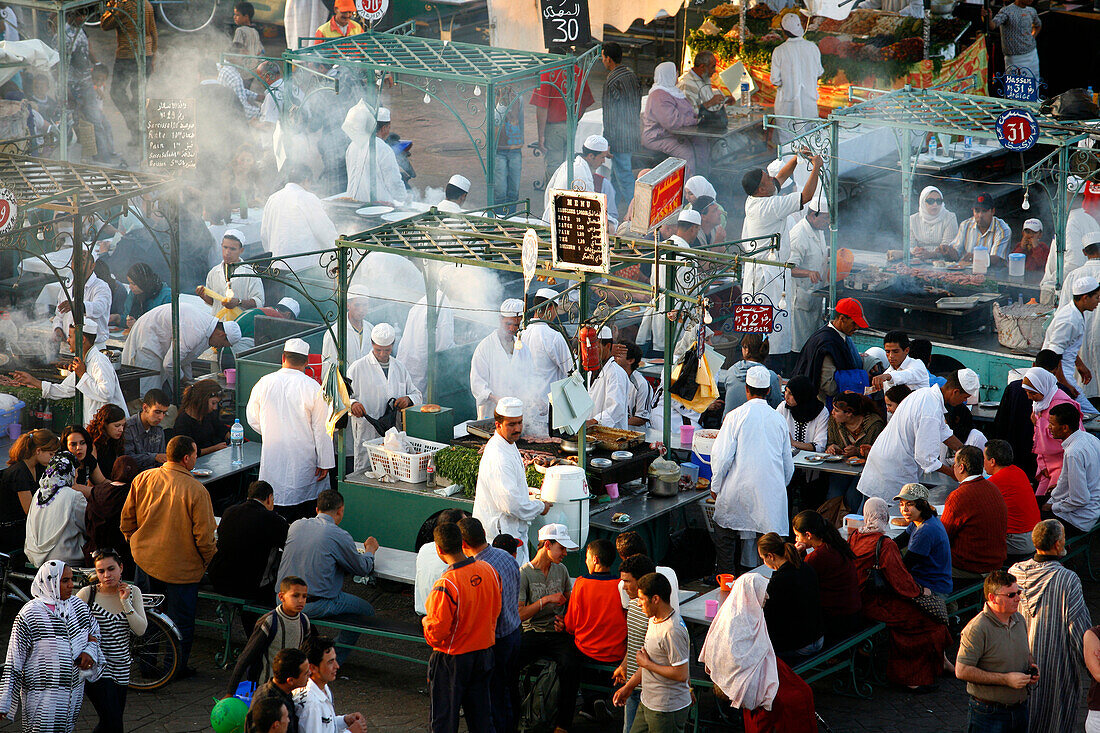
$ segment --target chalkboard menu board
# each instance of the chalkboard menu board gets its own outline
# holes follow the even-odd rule
[[[196,108],[194,99],[150,99],[147,103],[147,115],[148,166],[152,167],[181,169],[194,167],[196,160]]]
[[[609,273],[609,244],[607,236],[607,212],[606,195],[599,193],[558,190],[551,193],[553,214],[551,239],[552,267],[556,269]]]
[[[591,40],[588,0],[540,0],[545,45],[548,49],[557,46],[587,45]]]

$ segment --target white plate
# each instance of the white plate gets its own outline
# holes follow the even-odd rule
[[[379,217],[384,221],[392,223],[403,220],[418,215],[414,212],[404,211],[395,211],[383,214]]]
[[[393,206],[380,206],[370,206],[357,209],[355,213],[358,215],[366,217],[375,217],[395,211]]]

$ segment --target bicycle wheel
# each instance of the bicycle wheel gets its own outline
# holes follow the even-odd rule
[[[150,691],[162,688],[170,681],[177,670],[181,653],[179,636],[174,624],[164,615],[156,611],[146,610],[148,625],[143,636],[131,635],[131,663],[129,689],[140,691]]]
[[[185,32],[193,32],[203,29],[211,23],[216,13],[218,5],[218,0],[158,0],[157,5],[160,16],[169,26],[178,31]]]

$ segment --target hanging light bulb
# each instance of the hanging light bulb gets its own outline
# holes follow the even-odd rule
[[[474,95],[476,96],[480,96],[482,92],[481,93],[481,89],[479,85],[475,85],[474,91]]]
[[[1026,188],[1025,191],[1022,202],[1021,207],[1025,211],[1030,209],[1029,192]]]
[[[426,92],[423,99],[424,104],[429,104],[431,100],[430,99],[430,95]]]

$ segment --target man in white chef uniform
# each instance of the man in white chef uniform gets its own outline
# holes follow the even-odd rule
[[[370,458],[362,443],[382,436],[366,418],[368,415],[376,419],[382,416],[390,399],[395,399],[394,409],[401,410],[421,402],[422,396],[402,362],[392,356],[395,331],[390,323],[381,323],[373,327],[370,336],[372,346],[370,352],[353,363],[348,369],[347,375],[352,384],[351,395],[353,401],[350,407],[355,448],[355,469],[360,470],[369,466]]]
[[[611,327],[603,325],[597,335],[602,366],[597,377],[589,389],[589,394],[594,403],[593,417],[586,422],[590,426],[599,425],[622,430],[628,429],[628,406],[631,383],[630,378],[625,371],[612,356],[613,336]]]
[[[307,188],[312,182],[312,173],[304,166],[293,166],[289,168],[287,184],[281,189],[271,194],[266,201],[261,226],[261,239],[265,249],[275,257],[295,255],[334,247],[337,232],[320,199]],[[303,261],[300,267],[293,260],[290,265],[297,271],[307,268],[309,264]]]
[[[259,479],[270,483],[274,490],[275,510],[289,522],[314,516],[316,499],[319,493],[329,486],[328,471],[335,466],[333,442],[326,429],[328,410],[320,385],[304,372],[311,349],[307,342],[299,338],[290,338],[284,345],[281,369],[260,378],[251,392],[246,410],[248,424],[261,435],[262,443]]]
[[[806,216],[790,229],[791,250],[790,261],[794,268],[790,271],[793,294],[790,300],[792,329],[791,340],[792,351],[800,351],[807,338],[824,324],[824,297],[820,291],[816,291],[817,286],[826,279],[829,262],[829,253],[825,233],[829,225],[828,199],[820,192],[807,207]]]
[[[803,38],[805,31],[800,13],[790,13],[783,16],[781,23],[789,38],[772,51],[770,78],[771,83],[777,88],[774,109],[776,115],[804,118],[817,118],[819,114],[818,105],[818,78],[824,73],[820,52],[816,44]],[[781,120],[780,142],[785,143],[794,137],[792,120]]]
[[[407,199],[407,193],[393,149],[384,140],[390,128],[390,109],[380,106],[373,115],[362,100],[350,109],[341,127],[351,141],[344,155],[348,177],[348,195],[358,201],[393,204],[403,204]]]
[[[142,393],[171,383],[174,364],[172,304],[166,303],[150,310],[137,319],[130,331],[123,349],[120,363],[160,371],[158,376],[141,378],[140,387]],[[241,327],[234,321],[219,322],[203,306],[181,301],[179,307],[180,372],[183,378],[190,379],[192,375],[192,362],[210,347],[221,348],[234,346],[241,340]]]
[[[1100,231],[1087,233],[1083,239],[1083,253],[1086,258],[1085,263],[1066,275],[1058,300],[1058,307],[1063,307],[1073,302],[1072,288],[1076,280],[1085,277],[1092,277],[1100,281]],[[1100,319],[1093,313],[1085,313],[1086,335],[1079,355],[1088,369],[1093,372],[1100,372]],[[1085,395],[1092,401],[1100,392],[1098,380],[1093,380],[1083,387]]]
[[[427,369],[428,347],[427,321],[428,309],[426,294],[410,309],[398,348],[398,353],[408,371],[413,382],[423,394],[427,391]],[[454,312],[450,301],[441,288],[436,291],[436,299],[433,306],[436,310],[435,335],[436,371],[439,375],[439,355],[455,346],[454,331]]]
[[[223,235],[221,243],[222,261],[209,271],[204,286],[197,286],[196,294],[210,305],[212,314],[216,316],[221,310],[239,308],[243,310],[263,307],[265,294],[262,280],[259,279],[251,265],[243,265],[236,268],[227,281],[226,274],[229,265],[240,263],[244,248],[245,235],[238,229],[229,229]],[[207,294],[204,290],[209,290],[219,295],[224,296],[226,300],[220,300]]]
[[[87,253],[84,258],[84,263],[86,275],[83,294],[84,310],[84,319],[94,321],[97,325],[96,343],[105,343],[108,337],[108,325],[113,299],[110,285],[94,274],[95,260],[91,253]],[[55,338],[59,343],[67,340],[69,327],[73,322],[72,305],[63,288],[58,290],[56,309],[52,322]],[[69,286],[71,294],[73,286],[71,281]]]
[[[944,419],[947,408],[963,404],[980,391],[980,379],[976,372],[967,368],[950,375],[943,386],[936,385],[916,390],[904,399],[871,449],[857,486],[860,493],[867,497],[877,497],[889,502],[896,496],[900,486],[918,482],[924,473],[940,472],[951,478],[955,478],[953,470],[941,461],[941,447],[946,444],[951,456],[963,445],[953,434]],[[859,512],[860,507],[848,507],[853,512]]]
[[[1061,355],[1061,368],[1055,375],[1062,390],[1079,403],[1083,414],[1094,415],[1098,413],[1097,409],[1084,394],[1083,387],[1092,381],[1093,375],[1081,356],[1086,337],[1086,314],[1095,311],[1100,300],[1100,281],[1090,275],[1074,279],[1071,289],[1073,301],[1057,309],[1046,333],[1043,348]],[[1076,379],[1079,372],[1081,383]]]
[[[480,462],[472,516],[482,522],[489,543],[499,534],[509,534],[523,543],[516,553],[516,560],[521,566],[530,559],[527,541],[531,521],[549,511],[553,503],[538,500],[531,496],[522,459],[515,444],[523,431],[523,401],[512,397],[502,397],[496,405],[494,434],[487,443]]]
[[[743,239],[780,235],[779,248],[757,257],[785,264],[790,258],[791,249],[787,217],[799,211],[810,202],[817,188],[822,161],[820,156],[812,157],[812,169],[803,190],[777,196],[780,187],[793,173],[799,157],[793,156],[773,179],[765,169],[752,169],[743,176],[742,185],[747,196],[742,234]],[[744,294],[764,293],[774,307],[791,310],[785,295],[791,293],[790,277],[786,269],[748,263],[744,269]],[[790,317],[777,314],[776,321],[780,327],[769,336],[772,357],[786,359],[793,350]]]
[[[757,535],[773,531],[785,537],[789,532],[786,486],[793,477],[794,467],[786,421],[766,401],[772,378],[767,368],[758,365],[750,368],[746,375],[746,402],[725,416],[712,450],[712,495],[715,499],[714,530],[718,569],[723,573],[737,573],[739,543],[741,567],[747,569],[761,564],[754,548]]]
[[[461,213],[471,187],[471,183],[468,178],[459,174],[455,174],[450,177],[444,191],[444,198],[435,205],[440,212],[453,213]]]
[[[572,165],[567,160],[561,164],[545,186],[543,220],[553,222],[553,211],[551,201],[552,190],[574,190],[574,183],[579,182],[578,188],[582,191],[596,192],[593,174],[610,156],[608,142],[603,136],[594,134],[586,138],[580,151],[575,154]]]
[[[370,333],[375,326],[365,319],[368,309],[369,301],[366,289],[360,285],[353,285],[348,289],[347,296],[346,339],[344,364],[345,372],[354,363],[371,352]],[[338,361],[338,352],[336,340],[333,334],[337,328],[334,324],[332,331],[326,330],[322,346],[322,361],[325,366]]]
[[[507,299],[500,305],[500,324],[498,329],[484,338],[474,350],[470,372],[470,387],[477,406],[478,419],[483,419],[493,416],[497,401],[503,396],[534,391],[532,380],[533,367],[530,349],[515,347],[523,309],[523,302],[517,299]]]
[[[108,358],[95,347],[98,325],[92,319],[85,319],[83,326],[83,349],[77,350],[75,327],[69,326],[68,344],[74,354],[81,352],[82,356],[73,360],[69,373],[60,384],[37,380],[27,372],[17,371],[13,373],[13,380],[22,385],[33,388],[41,388],[43,397],[50,399],[60,399],[74,397],[78,392],[82,395],[83,418],[82,424],[88,423],[98,410],[106,404],[118,405],[128,417],[126,404],[113,366]]]
[[[1097,210],[1093,201],[1084,202],[1084,196],[1088,185],[1076,176],[1067,176],[1067,199],[1072,207],[1067,217],[1065,233],[1066,244],[1063,256],[1062,278],[1086,262],[1083,247],[1085,235],[1095,232],[1100,232],[1100,223],[1095,216]],[[1043,278],[1040,283],[1041,295],[1040,301],[1045,304],[1054,303],[1058,296],[1057,283],[1057,239],[1051,242]]]
[[[552,288],[541,288],[536,293],[534,299],[534,317],[528,324],[521,336],[523,347],[530,351],[534,378],[537,382],[538,394],[544,396],[550,393],[550,385],[566,377],[573,367],[573,360],[570,347],[562,333],[549,324],[557,317],[557,309],[555,299],[559,295]]]

